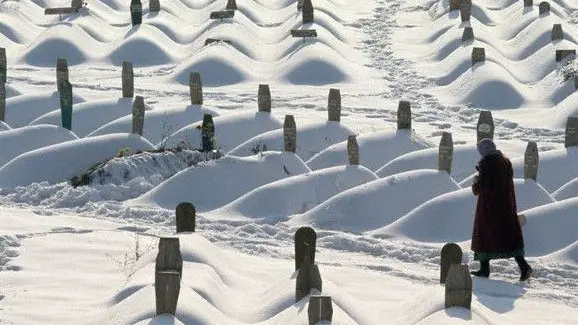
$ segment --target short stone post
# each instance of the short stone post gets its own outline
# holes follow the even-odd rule
[[[461,0],[460,7],[460,11],[461,21],[464,22],[469,22],[470,20],[471,13],[472,7],[472,0]]]
[[[313,23],[314,21],[314,9],[311,0],[303,0],[302,13],[302,23],[304,24]]]
[[[265,84],[260,84],[258,90],[258,111],[261,112],[265,112],[270,113],[271,111],[271,95],[269,85]]]
[[[452,264],[461,264],[463,253],[461,247],[454,243],[449,243],[444,245],[441,251],[440,270],[440,284],[445,284],[447,276],[449,269]]]
[[[348,138],[347,146],[349,162],[350,165],[359,165],[360,158],[359,155],[359,147],[356,138],[357,137],[353,135],[349,135]]]
[[[133,26],[140,25],[142,22],[142,4],[140,0],[131,0],[130,8],[131,16],[131,21]]]
[[[411,131],[412,125],[412,119],[410,102],[408,101],[400,101],[398,105],[397,116],[397,129],[399,130],[406,129]]]
[[[578,146],[578,117],[568,117],[567,122],[565,130],[565,146],[566,148],[576,146]]]
[[[461,0],[451,0],[449,1],[450,11],[461,9],[460,8]]]
[[[316,241],[317,237],[316,233],[314,229],[310,227],[300,227],[296,232],[294,236],[295,254],[295,270],[298,270],[304,262],[307,259],[311,264],[315,264],[315,257]]]
[[[195,232],[196,220],[196,210],[193,204],[186,202],[182,202],[177,205],[176,210],[176,233],[185,232]]]
[[[67,60],[65,59],[59,58],[58,60],[57,58],[56,71],[57,85],[57,89],[60,93],[62,91],[62,87],[65,82],[69,81],[69,76]]]
[[[341,98],[340,91],[341,90],[332,88],[329,93],[328,100],[328,120],[331,121],[340,122],[341,108]]]
[[[551,39],[552,41],[561,40],[564,38],[564,34],[563,32],[562,25],[560,24],[554,24],[551,33]]]
[[[473,41],[474,39],[474,35],[473,28],[468,26],[464,28],[461,41],[462,41],[462,44],[467,42],[469,41]]]
[[[524,0],[524,7],[529,7],[533,6],[533,0]]]
[[[149,11],[152,12],[159,12],[161,8],[160,7],[160,0],[150,0],[149,5]]]
[[[472,292],[472,281],[468,266],[459,264],[451,264],[446,280],[445,291],[445,308],[456,307],[461,307],[469,309],[471,308]]]
[[[62,127],[71,130],[72,116],[73,97],[72,90],[72,85],[66,79],[61,86],[60,97],[61,115],[61,119]]]
[[[202,84],[201,80],[200,73],[196,72],[191,72],[190,77],[189,83],[190,91],[191,105],[202,105],[203,103],[203,97]]]
[[[485,48],[475,47],[472,49],[472,56],[471,54],[472,60],[472,66],[479,62],[484,62],[485,60]]]
[[[159,250],[156,258],[155,271],[155,285],[156,303],[157,315],[168,313],[175,314],[180,288],[180,281],[182,277],[182,270],[183,264],[180,249],[179,238],[159,238]]]
[[[330,296],[312,295],[314,296],[310,296],[309,303],[308,311],[309,325],[314,325],[321,321],[330,322],[332,321],[333,310],[332,305],[332,301]]]
[[[6,90],[5,83],[1,82],[0,83],[0,119],[1,121],[5,121],[5,116],[6,98]]]
[[[136,96],[133,103],[132,118],[132,133],[135,134],[143,135],[143,131],[145,114],[145,109],[144,98],[141,96]]]
[[[7,63],[6,52],[5,48],[0,47],[0,83],[4,84],[5,83],[7,82]]]
[[[533,179],[535,182],[537,179],[538,170],[539,162],[539,155],[536,141],[529,141],[525,152],[524,159],[524,179]]]
[[[550,4],[547,2],[544,1],[539,4],[539,13],[540,17],[542,15],[549,14],[550,10]]]
[[[226,9],[227,10],[235,10],[239,9],[237,7],[236,0],[227,0]]]
[[[479,117],[476,128],[477,132],[477,141],[476,143],[486,138],[493,139],[494,133],[494,124],[491,111],[481,111]]]
[[[214,149],[215,133],[215,129],[212,115],[208,114],[204,114],[201,128],[202,142],[202,151],[205,152],[211,151]]]
[[[451,170],[453,157],[453,143],[452,134],[448,132],[443,132],[440,142],[438,153],[438,170],[442,171],[443,170],[447,171],[448,174],[451,174]]]
[[[283,130],[284,138],[284,151],[296,153],[297,132],[294,117],[293,115],[285,115]]]
[[[122,64],[122,94],[123,98],[132,98],[134,95],[134,75],[132,62],[127,61],[123,61]]]

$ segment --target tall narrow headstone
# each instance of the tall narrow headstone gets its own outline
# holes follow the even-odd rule
[[[193,204],[186,202],[182,202],[177,205],[176,210],[176,233],[185,232],[195,232],[196,214],[196,210]]]
[[[131,16],[131,21],[133,26],[140,25],[142,22],[142,4],[140,0],[131,0],[130,8]]]
[[[328,120],[331,121],[340,122],[341,110],[341,98],[340,91],[341,90],[332,88],[329,93],[328,100]]]
[[[183,262],[180,251],[180,243],[179,238],[173,237],[160,237],[159,240],[159,248],[155,263],[155,272],[174,270],[175,271],[182,275]]]
[[[180,289],[181,274],[173,270],[169,270],[167,271],[161,271],[156,273],[155,280],[156,315],[168,314],[175,315],[177,306]]]
[[[565,146],[566,148],[576,146],[578,146],[578,117],[568,117],[567,122],[565,130]]]
[[[461,0],[451,0],[449,1],[450,11],[461,9],[460,8]]]
[[[202,146],[202,151],[206,152],[215,149],[213,145],[214,144],[215,130],[213,119],[212,115],[208,114],[204,114],[203,121],[201,126]]]
[[[449,174],[451,174],[451,169],[453,157],[453,143],[452,134],[448,132],[443,132],[440,142],[438,154],[438,170],[445,170]]]
[[[189,85],[190,89],[191,105],[202,105],[203,103],[203,97],[202,84],[201,80],[200,73],[196,72],[192,72],[190,75]]]
[[[7,63],[6,52],[5,48],[1,48],[0,46],[0,83],[6,83],[7,81]]]
[[[526,7],[533,6],[533,0],[524,0],[524,7]]]
[[[310,295],[308,310],[309,325],[313,325],[319,322],[327,322],[331,323],[333,314],[332,301],[330,296]]]
[[[284,136],[284,151],[296,153],[297,132],[294,117],[293,115],[285,115],[283,130]]]
[[[539,4],[539,15],[544,15],[549,13],[550,11],[550,4],[547,2],[544,1]]]
[[[472,56],[471,54],[472,60],[472,66],[479,62],[484,62],[485,60],[485,48],[475,47],[472,49]]]
[[[159,12],[161,8],[160,7],[160,0],[150,0],[149,5],[149,11],[152,12]]]
[[[309,294],[310,294],[311,289],[316,289],[322,292],[322,281],[318,266],[314,264],[312,264],[308,261],[304,261],[304,263],[298,270],[296,281],[296,302],[298,302]]]
[[[134,75],[132,62],[127,61],[123,61],[122,64],[122,94],[123,98],[132,98],[134,95]]]
[[[235,10],[239,9],[237,7],[236,0],[227,0],[226,9],[227,10]]]
[[[461,21],[464,22],[469,22],[470,20],[471,13],[472,9],[472,0],[461,0],[460,7],[460,11]]]
[[[473,41],[474,39],[474,35],[473,28],[468,26],[464,28],[461,41],[463,42],[461,43],[465,43],[469,41]]]
[[[494,133],[494,124],[492,115],[491,111],[481,111],[478,120],[476,128],[477,132],[477,142],[481,141],[481,140],[486,138],[493,139]]]
[[[449,269],[452,264],[461,264],[463,253],[461,247],[454,243],[449,243],[444,245],[441,251],[440,270],[440,284],[445,284],[446,280]]]
[[[136,96],[133,103],[132,118],[132,134],[138,134],[142,136],[143,132],[145,113],[145,109],[144,98],[141,96]]]
[[[69,81],[69,76],[67,60],[65,59],[59,58],[58,60],[57,58],[56,70],[57,86],[57,90],[60,92],[64,83]]]
[[[304,24],[313,23],[314,21],[314,9],[312,4],[312,0],[303,0],[302,13],[302,23]]]
[[[347,146],[349,162],[350,165],[359,165],[360,160],[359,153],[359,147],[356,138],[357,137],[353,135],[349,135],[348,138]]]
[[[310,227],[300,227],[296,232],[294,236],[295,254],[295,270],[298,270],[301,266],[307,259],[311,264],[315,264],[315,257],[316,241],[317,237],[316,233],[314,229]]]
[[[536,141],[529,141],[525,152],[524,159],[524,179],[533,179],[535,182],[537,179],[538,170],[539,162],[539,155]]]
[[[554,24],[551,33],[551,40],[553,41],[558,40],[562,40],[564,37],[563,29],[561,24]]]
[[[259,112],[266,112],[270,113],[271,111],[271,95],[269,85],[265,84],[260,84],[258,90],[258,108]]]
[[[469,309],[471,308],[472,291],[472,281],[468,266],[459,264],[451,264],[446,280],[445,289],[445,308],[456,307],[461,307]]]
[[[61,117],[62,127],[71,130],[72,117],[73,97],[72,90],[72,86],[67,80],[63,82],[61,88],[60,95]]]
[[[412,124],[412,119],[410,102],[408,101],[400,101],[398,105],[397,116],[397,129],[399,130],[406,129],[411,130]]]
[[[0,83],[0,121],[5,121],[5,116],[6,98],[6,90],[5,83],[1,82]]]

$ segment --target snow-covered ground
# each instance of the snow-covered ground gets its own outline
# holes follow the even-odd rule
[[[209,20],[210,12],[225,9],[226,0],[161,0],[161,12],[151,13],[146,0],[142,25],[131,27],[129,0],[89,0],[79,13],[61,16],[44,15],[44,8],[68,6],[67,0],[5,0],[0,3],[0,46],[7,50],[6,117],[0,131],[0,324],[37,324],[307,324],[307,299],[295,303],[294,234],[299,227],[312,226],[317,232],[317,262],[323,279],[323,294],[333,297],[333,324],[578,324],[578,168],[575,163],[578,147],[564,148],[565,120],[576,113],[577,99],[572,81],[565,82],[554,59],[555,49],[573,49],[577,44],[578,0],[552,0],[549,15],[538,15],[538,1],[530,9],[513,0],[475,1],[470,23],[462,23],[458,11],[449,12],[448,0],[313,0],[316,22],[302,26],[296,0],[237,0],[238,9],[231,20]],[[464,249],[463,263],[477,269],[469,244],[476,199],[469,188],[478,155],[475,146],[477,120],[481,110],[493,111],[496,143],[513,161],[518,208],[528,218],[524,230],[527,257],[536,272],[529,282],[520,283],[514,260],[493,261],[491,279],[474,278],[472,309],[444,308],[444,287],[439,285],[440,247],[453,241]],[[159,237],[175,236],[175,206],[184,201],[193,203],[197,211],[197,233],[179,235],[184,267],[176,316],[155,316],[154,269]],[[59,94],[56,90],[56,58],[67,58],[74,97],[72,131],[60,127]],[[134,63],[135,94],[146,98],[143,136],[131,134],[133,99],[121,97],[121,65],[126,59]],[[200,127],[204,113],[213,115],[217,143],[225,157],[218,158],[180,148],[184,145],[200,148]],[[443,131],[452,133],[455,147],[451,174],[437,170],[438,145]],[[537,142],[540,153],[538,181],[523,178],[524,153],[529,139]],[[283,152],[283,122],[286,114],[294,115],[297,127],[297,153]],[[204,87],[204,105],[191,105],[188,81],[192,71],[200,72]],[[412,130],[396,130],[398,101],[407,99],[412,105]],[[341,122],[328,121],[328,93],[331,88],[341,89]],[[270,84],[272,112],[257,112],[257,85]],[[348,165],[347,136],[357,135],[361,165]],[[290,29],[316,28],[317,40],[293,39]],[[471,67],[471,49],[476,45],[486,48],[486,62]],[[564,40],[550,42],[550,31],[554,23],[563,24]],[[475,41],[461,45],[462,30],[473,26]],[[232,41],[203,45],[208,37]]]

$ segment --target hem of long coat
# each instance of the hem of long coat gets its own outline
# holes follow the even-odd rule
[[[493,253],[487,252],[474,252],[474,260],[479,261],[483,261],[495,259],[505,259],[515,257],[524,257],[525,255],[524,248],[523,248],[508,252]]]

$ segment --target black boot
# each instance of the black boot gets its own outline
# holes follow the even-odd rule
[[[523,256],[517,256],[515,259],[520,269],[521,276],[520,277],[519,281],[524,281],[531,277],[532,273],[533,275],[533,270],[527,262]]]
[[[480,270],[476,271],[472,271],[471,274],[475,276],[488,278],[490,274],[490,269],[489,260],[482,260],[484,261],[480,261]]]

